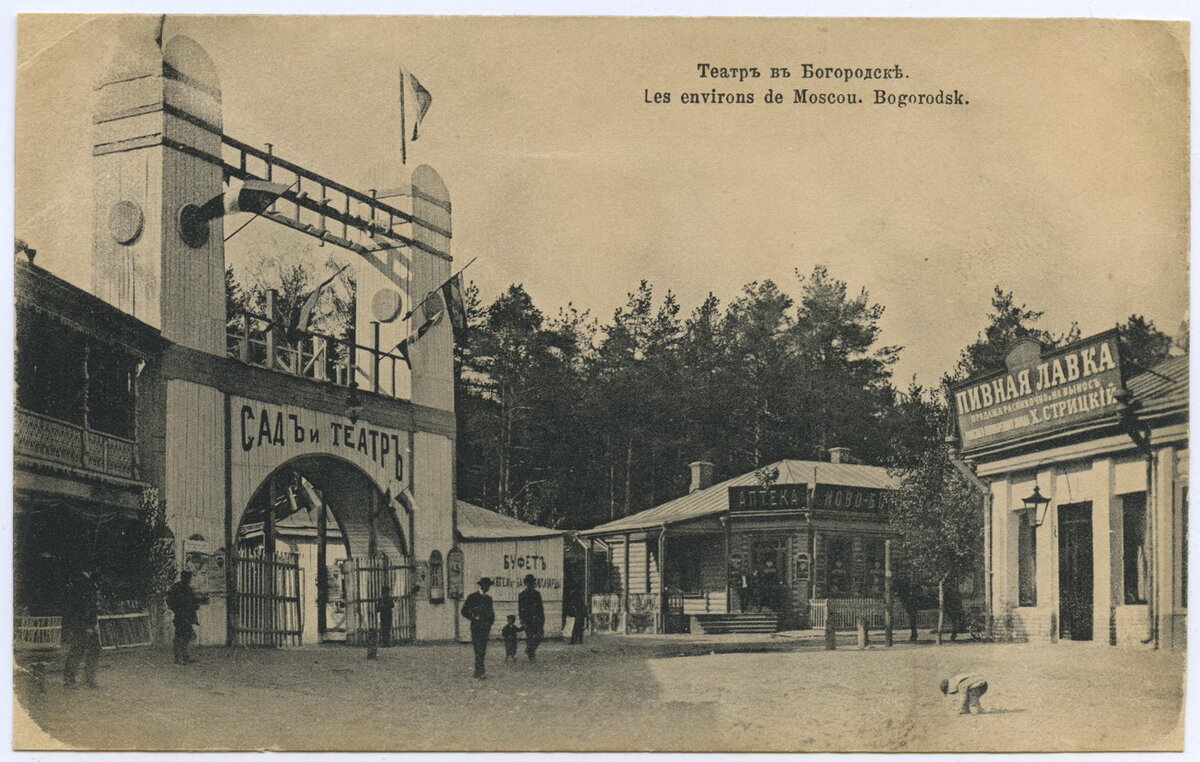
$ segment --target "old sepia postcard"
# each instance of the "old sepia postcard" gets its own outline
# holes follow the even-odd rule
[[[1189,23],[1128,20],[387,16],[43,15],[20,15],[16,53],[13,720],[15,748],[98,750],[880,752],[1175,751],[1183,749],[1188,585]]]

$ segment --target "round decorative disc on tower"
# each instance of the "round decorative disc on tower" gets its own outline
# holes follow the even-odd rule
[[[209,228],[208,221],[203,218],[199,207],[194,204],[187,204],[180,209],[179,216],[179,231],[181,239],[191,248],[200,248],[208,242],[209,236]]]
[[[402,305],[402,297],[396,290],[384,288],[376,292],[372,300],[372,313],[375,320],[382,323],[388,323],[393,321],[399,316]]]
[[[122,200],[113,205],[110,211],[108,222],[110,233],[116,242],[122,245],[130,245],[138,239],[143,229],[144,221],[142,210],[137,203],[127,200]]]

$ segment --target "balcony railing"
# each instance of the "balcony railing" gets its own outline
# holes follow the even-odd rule
[[[401,368],[407,369],[407,362],[402,354],[384,351],[379,344],[378,330],[374,332],[372,347],[312,332],[300,332],[300,338],[293,343],[284,340],[285,331],[263,315],[243,311],[236,316],[227,329],[227,354],[243,362],[283,373],[341,386],[354,387],[393,397],[406,395],[406,390],[399,386]]]
[[[84,427],[18,408],[16,412],[15,451],[19,454],[99,473],[129,478],[136,478],[134,443],[126,439],[83,428]]]

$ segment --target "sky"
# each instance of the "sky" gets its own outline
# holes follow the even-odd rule
[[[711,291],[726,304],[750,281],[772,279],[795,295],[795,274],[819,264],[884,306],[882,343],[904,346],[894,374],[935,384],[982,328],[995,284],[1046,315],[1042,327],[1061,333],[1076,321],[1085,335],[1107,329],[1137,311],[1173,335],[1186,315],[1188,236],[1187,37],[1180,27],[1154,23],[876,20],[301,17],[167,17],[166,36],[185,33],[207,49],[221,77],[225,133],[252,144],[274,143],[276,154],[357,188],[381,185],[380,170],[398,177],[398,67],[412,71],[434,97],[407,166],[428,163],[444,177],[454,203],[454,256],[478,285],[486,303],[511,283],[522,283],[545,313],[569,302],[606,320],[642,279],[677,294],[687,313]],[[38,264],[86,288],[90,287],[92,85],[119,38],[117,20],[82,17],[24,17],[18,26],[15,233],[39,250]],[[960,91],[969,104],[959,107],[817,106],[791,103],[793,88],[871,94],[877,86],[904,92]],[[909,78],[898,82],[834,82],[799,79],[803,65],[902,68]],[[306,248],[304,239],[261,219],[231,241],[228,256],[235,261],[269,241]],[[708,91],[755,93],[753,105],[680,104],[679,93]],[[763,69],[764,77],[743,82],[698,77],[697,63]],[[763,105],[760,95],[772,87],[786,95],[783,105]],[[646,92],[672,92],[672,104],[646,104]],[[792,78],[769,79],[770,66],[788,67]]]

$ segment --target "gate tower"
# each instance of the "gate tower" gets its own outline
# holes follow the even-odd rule
[[[407,361],[391,349],[416,327],[401,314],[449,278],[450,201],[434,170],[420,166],[394,197],[411,199],[410,212],[231,138],[223,133],[220,83],[216,67],[200,45],[184,35],[162,37],[161,21],[128,18],[110,67],[97,83],[93,155],[95,203],[92,289],[100,297],[159,330],[168,343],[161,367],[149,367],[138,384],[153,413],[143,417],[140,458],[144,479],[160,487],[175,542],[177,567],[222,560],[224,582],[208,578],[210,603],[201,612],[201,643],[237,642],[237,607],[226,605],[238,595],[236,532],[251,500],[272,479],[291,470],[332,485],[325,497],[348,539],[370,534],[372,545],[406,563],[448,554],[453,545],[454,412],[453,407],[453,332],[444,318],[412,345]],[[260,212],[264,218],[354,251],[360,310],[355,317],[358,346],[302,331],[285,339],[270,315],[255,329],[247,316],[240,331],[227,329],[223,215],[201,213],[218,207],[228,179],[293,184]],[[454,607],[409,590],[417,640],[453,638]],[[371,312],[372,296],[387,291],[387,298],[404,306],[389,316]],[[354,471],[361,487],[342,490],[328,473]]]

